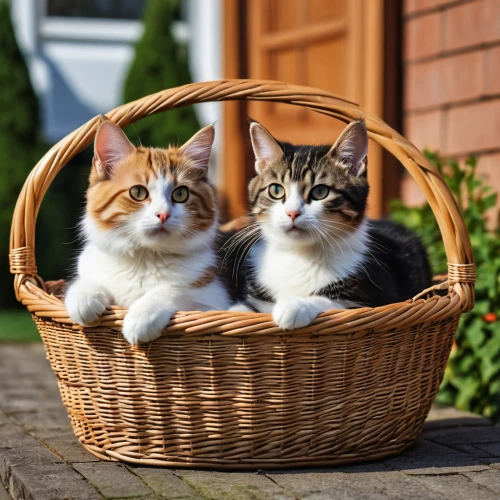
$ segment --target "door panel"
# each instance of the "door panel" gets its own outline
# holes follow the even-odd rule
[[[341,16],[345,13],[346,5],[346,0],[308,0],[307,5],[307,18],[309,23],[319,22],[334,18]]]
[[[271,0],[264,2],[267,6],[260,6],[258,7],[265,15],[262,20],[263,31],[267,32],[274,32],[291,29],[295,28],[299,23],[300,8],[301,0]],[[249,7],[253,8],[249,3]]]
[[[336,94],[343,95],[349,91],[348,80],[345,70],[347,66],[346,53],[347,49],[346,44],[346,37],[340,36],[332,40],[322,40],[308,45],[304,52],[306,74],[308,75],[308,84],[312,84],[317,87],[328,90]]]
[[[359,34],[349,29],[349,2],[345,0],[262,0],[253,0],[247,3],[247,22],[249,78],[277,80],[295,84],[317,87],[359,101],[359,95],[354,95],[359,86],[352,84],[352,79],[360,76],[349,68],[349,62],[356,59],[353,52],[360,43],[352,39]],[[291,106],[258,102],[249,102],[248,107],[249,116],[261,122],[279,139],[299,143],[321,144],[333,142],[345,125],[315,112]]]

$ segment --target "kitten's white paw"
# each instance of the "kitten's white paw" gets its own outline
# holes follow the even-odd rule
[[[252,309],[245,304],[240,302],[238,302],[229,308],[229,311],[240,312],[254,312]]]
[[[324,311],[324,309],[307,299],[295,298],[279,300],[273,308],[273,318],[276,324],[284,330],[290,330],[307,326],[315,319],[317,315]]]
[[[112,296],[104,287],[93,285],[85,284],[77,281],[68,288],[65,299],[65,305],[71,319],[82,326],[90,326],[96,322],[104,312],[113,302]]]
[[[70,318],[76,323],[83,326],[90,326],[98,320],[102,314],[113,302],[113,297],[103,286],[89,285],[77,281],[68,288],[64,302]]]
[[[171,318],[177,311],[173,308],[166,308],[158,309],[158,307],[154,308],[144,300],[140,299],[133,303],[125,317],[123,323],[123,334],[125,338],[130,344],[135,345],[151,341],[159,337],[164,329],[168,324]]]

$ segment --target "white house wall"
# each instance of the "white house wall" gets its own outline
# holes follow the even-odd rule
[[[134,21],[49,17],[45,15],[45,0],[14,0],[12,4],[12,16],[18,40],[27,60],[33,84],[41,102],[44,136],[51,142],[55,142],[97,114],[105,112],[121,104],[124,81],[134,54],[134,44],[141,36],[143,29],[142,22]],[[220,0],[184,0],[183,10],[188,22],[177,26],[173,33],[189,43],[190,67],[194,81],[221,79],[221,44],[220,39],[221,23]],[[216,103],[197,106],[197,113],[202,124],[220,121],[221,112],[220,105]]]

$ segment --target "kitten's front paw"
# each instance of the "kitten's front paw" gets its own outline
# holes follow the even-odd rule
[[[98,320],[107,308],[113,303],[113,299],[110,293],[103,287],[75,282],[74,284],[70,286],[66,294],[65,303],[66,308],[71,319],[82,326],[90,326]]]
[[[143,304],[140,299],[131,306],[123,321],[123,334],[125,338],[130,344],[135,345],[151,341],[159,337],[164,329],[168,324],[171,318],[176,311],[173,308],[160,310],[152,309],[150,304]]]
[[[281,327],[284,330],[290,330],[307,326],[315,319],[317,315],[324,311],[322,308],[312,303],[306,299],[292,298],[291,299],[279,300],[273,308],[273,318],[277,325]]]

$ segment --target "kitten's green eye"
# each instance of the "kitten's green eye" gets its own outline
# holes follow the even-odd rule
[[[278,184],[271,184],[269,187],[269,195],[274,199],[280,199],[284,197],[285,193],[284,187]]]
[[[311,190],[310,195],[310,197],[314,200],[321,200],[327,197],[330,191],[329,187],[325,185],[317,185]]]
[[[180,186],[175,189],[172,193],[172,200],[177,203],[184,203],[188,200],[189,196],[189,192],[188,188],[184,186]]]
[[[137,186],[134,186],[130,189],[129,193],[132,199],[136,201],[144,201],[147,197],[148,199],[149,193],[148,191],[144,186],[140,185],[135,185]]]

